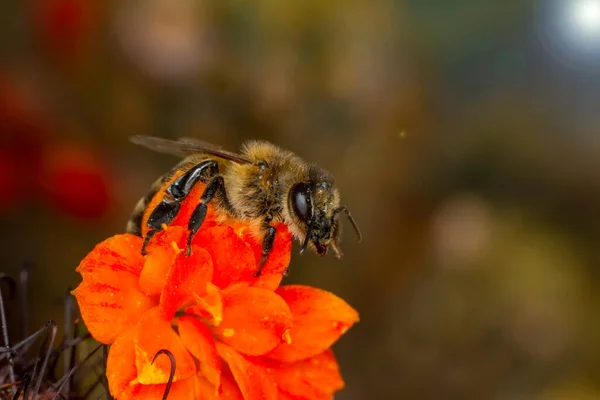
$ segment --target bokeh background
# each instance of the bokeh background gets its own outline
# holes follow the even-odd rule
[[[344,260],[294,255],[288,282],[306,283],[335,292],[360,311],[361,320],[335,347],[347,386],[335,399],[600,399],[600,249],[600,2],[593,0],[492,1],[372,0],[321,1],[151,0],[13,0],[0,3],[0,269],[14,275],[25,262],[31,264],[32,276],[28,318],[32,329],[52,318],[62,323],[62,297],[80,281],[74,267],[96,243],[122,230],[133,207],[154,180],[177,161],[132,145],[127,138],[138,133],[169,138],[193,136],[234,149],[249,137],[269,140],[333,171],[344,200],[363,230],[364,242],[358,246],[349,228],[343,237]]]

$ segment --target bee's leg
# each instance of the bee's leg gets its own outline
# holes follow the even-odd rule
[[[155,234],[163,229],[162,227],[172,222],[175,218],[180,210],[181,204],[187,197],[193,188],[199,181],[203,181],[214,174],[218,173],[218,165],[216,161],[212,160],[208,160],[194,166],[185,173],[173,181],[165,191],[165,196],[162,201],[152,212],[147,221],[147,225],[150,229],[144,240],[142,248],[142,255],[146,255],[146,247],[148,243]]]
[[[276,229],[272,226],[265,222],[263,229],[265,233],[262,244],[262,254],[260,262],[257,270],[254,274],[255,278],[256,277],[260,276],[263,266],[267,260],[270,253],[273,247],[274,242],[276,234]]]
[[[149,230],[144,238],[143,245],[142,244],[141,254],[142,256],[146,256],[148,253],[146,249],[146,248],[150,241],[153,237],[158,231],[154,229],[150,229],[152,230]]]
[[[222,176],[216,176],[208,183],[200,198],[199,203],[193,211],[188,224],[189,233],[187,239],[186,255],[189,256],[191,253],[191,245],[193,238],[203,223],[208,209],[207,205],[214,197],[218,190],[223,190],[224,186],[224,181]]]
[[[341,230],[339,222],[336,219],[333,224],[332,233],[332,239],[330,243],[331,246],[334,252],[337,259],[339,259],[343,258],[343,253],[340,248],[339,245],[339,239]]]
[[[166,196],[159,205],[153,210],[148,219],[147,225],[150,229],[144,238],[144,242],[141,251],[143,256],[147,254],[146,247],[154,235],[163,229],[162,226],[165,224],[169,224],[175,217],[179,211],[181,204],[179,201],[170,200]]]

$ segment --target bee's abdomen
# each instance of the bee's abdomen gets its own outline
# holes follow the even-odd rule
[[[142,236],[142,224],[144,215],[147,208],[150,203],[154,197],[162,187],[164,183],[168,178],[168,174],[158,179],[146,195],[138,201],[127,224],[126,228],[126,232],[139,236]]]

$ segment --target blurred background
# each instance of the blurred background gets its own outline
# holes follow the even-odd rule
[[[177,161],[130,144],[128,136],[142,134],[173,138],[189,135],[234,149],[249,138],[267,139],[333,172],[343,197],[363,231],[364,241],[358,245],[347,223],[343,240],[344,260],[294,255],[287,283],[305,283],[335,292],[360,311],[361,319],[335,346],[347,387],[335,399],[600,399],[600,270],[600,2],[596,0],[480,1],[385,0],[359,1],[111,0],[25,0],[0,2],[0,260],[3,271],[15,276],[24,262],[31,265],[32,276],[28,319],[32,330],[52,318],[62,323],[62,296],[78,284],[77,263],[97,243],[123,229],[133,207],[155,179]]]

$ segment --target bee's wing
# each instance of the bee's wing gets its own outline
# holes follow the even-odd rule
[[[208,154],[242,164],[252,164],[251,160],[242,155],[224,150],[217,146],[200,140],[189,138],[182,138],[176,141],[155,137],[141,135],[137,135],[130,138],[132,142],[158,152],[183,157],[199,153]]]

